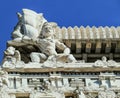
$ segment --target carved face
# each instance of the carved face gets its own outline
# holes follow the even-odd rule
[[[53,36],[54,32],[54,31],[51,24],[49,23],[45,23],[43,27],[42,32],[43,37],[47,38],[48,37]]]
[[[6,51],[4,52],[8,55],[14,55],[15,49],[14,47],[8,47]]]
[[[102,58],[103,63],[104,62],[108,61],[107,60],[107,59],[104,55]]]

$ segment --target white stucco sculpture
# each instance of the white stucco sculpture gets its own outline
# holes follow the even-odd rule
[[[33,39],[35,40],[39,35],[40,34],[43,23],[46,22],[46,19],[44,18],[42,13],[37,13],[31,10],[27,9],[23,9],[22,12],[23,12],[22,14],[18,13],[17,12],[18,18],[18,23],[14,29],[13,33],[12,34],[12,38],[16,41],[21,41],[23,39],[28,40]]]
[[[120,66],[116,61],[112,60],[108,60],[108,67],[119,67]]]
[[[38,97],[45,98],[49,98],[47,97],[52,98],[65,98],[65,96],[63,92],[58,90],[56,87],[52,87],[52,86],[48,80],[47,80],[43,82],[43,86],[42,84],[40,90],[36,89],[33,90],[30,95],[30,98],[40,98]]]
[[[11,47],[8,47],[4,53],[5,56],[3,62],[2,67],[15,67],[12,65],[23,65],[24,63],[25,62],[21,61],[21,56],[19,51],[14,48],[15,47],[9,46]]]
[[[95,61],[94,65],[92,66],[97,67],[118,67],[119,65],[113,60],[106,60],[108,59],[104,56],[103,55],[102,60],[99,60]]]
[[[65,62],[65,63],[68,62],[74,62],[76,61],[74,57],[72,57],[74,56],[70,54],[70,49],[63,43],[62,43],[58,40],[54,39],[54,33],[55,35],[54,29],[53,29],[51,24],[47,22],[45,23],[44,24],[42,28],[41,36],[40,37],[37,41],[36,44],[39,49],[40,49],[41,53],[36,52],[32,52],[30,55],[32,62],[38,62],[38,63],[46,61],[47,59],[50,60],[54,61]],[[56,50],[57,49],[61,50],[64,52],[59,54],[58,54]]]
[[[8,47],[4,53],[5,55],[4,61],[8,61],[14,64],[18,61],[22,60],[21,59],[21,56],[19,51],[14,48],[15,47],[9,46],[11,47]]]
[[[9,84],[8,80],[8,76],[7,72],[4,71],[0,69],[0,98],[11,98],[9,94],[9,90],[8,85]]]

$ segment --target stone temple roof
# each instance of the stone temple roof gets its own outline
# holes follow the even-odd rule
[[[64,27],[60,28],[61,27],[58,27],[55,29],[56,33],[56,37],[59,39],[75,39],[82,40],[91,39],[96,40],[101,39],[99,40],[106,39],[104,40],[110,39],[115,40],[113,39],[118,39],[119,41],[120,35],[120,26],[116,27],[113,26],[109,27],[108,26],[102,27],[103,26],[97,27],[94,26],[90,27],[91,26],[83,27],[84,26],[76,27],[78,26],[73,27],[69,26],[68,28]]]

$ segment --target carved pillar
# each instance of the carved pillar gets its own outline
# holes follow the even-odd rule
[[[14,88],[14,78],[10,78],[9,81],[9,86],[10,88]]]
[[[52,86],[56,87],[56,84],[55,79],[50,79],[51,81]]]
[[[68,78],[63,78],[63,85],[69,85]]]
[[[62,79],[60,78],[52,78],[50,79],[51,81],[52,86],[57,87],[61,87],[62,85]]]
[[[85,85],[88,86],[89,86],[90,81],[91,82],[90,78],[86,78],[85,81]]]
[[[22,87],[21,86],[21,79],[20,78],[16,78],[16,88]]]
[[[115,77],[111,76],[113,77],[110,77],[110,83],[111,87],[117,87],[117,86],[115,82]]]
[[[101,82],[100,88],[101,87],[105,87],[106,85],[106,81],[104,76],[100,76],[99,79]]]
[[[28,78],[22,78],[22,87],[24,87],[28,86],[27,79]]]
[[[62,79],[57,79],[57,83],[58,87],[61,87],[62,85]]]

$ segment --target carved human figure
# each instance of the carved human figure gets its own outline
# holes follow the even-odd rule
[[[103,55],[102,60],[103,62],[107,62],[107,58],[104,56]]]
[[[97,67],[107,67],[108,63],[107,64],[107,59],[104,55],[102,58],[102,60],[98,60],[96,61],[94,66]]]
[[[119,67],[119,65],[116,61],[112,60],[108,60],[108,67]]]
[[[103,67],[104,65],[104,64],[101,60],[97,60],[96,62],[95,60],[94,67]]]
[[[102,60],[97,60],[94,65],[96,67],[118,67],[120,65],[118,64],[113,60],[106,60],[108,59],[104,56],[103,55]]]
[[[54,29],[53,29],[51,24],[47,22],[45,23],[44,23],[40,37],[41,38],[37,40],[37,45],[41,52],[42,53],[32,52],[30,55],[32,62],[43,62],[47,60],[47,59],[55,61],[66,62],[72,62],[76,61],[74,57],[72,57],[74,56],[70,54],[70,49],[65,45],[58,40],[54,39]],[[60,54],[57,53],[56,49],[62,50],[64,52]]]
[[[15,50],[15,48],[11,46],[9,47],[8,47],[4,53],[5,55],[3,62],[3,66],[5,66],[9,64],[16,64],[16,62],[21,61],[21,56],[19,51],[17,50]]]

